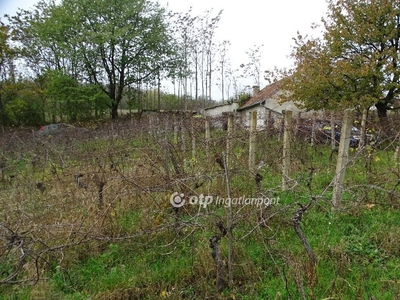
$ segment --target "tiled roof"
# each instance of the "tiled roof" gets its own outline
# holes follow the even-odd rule
[[[254,96],[247,101],[239,110],[245,109],[261,103],[265,100],[269,98],[272,98],[281,88],[282,84],[282,80],[280,80],[268,85],[262,89]]]

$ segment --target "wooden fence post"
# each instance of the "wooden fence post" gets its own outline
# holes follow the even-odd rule
[[[395,149],[394,158],[395,163],[397,164],[398,159],[400,150],[400,137],[398,134],[395,139],[395,142],[397,139],[397,145]]]
[[[316,140],[316,115],[315,111],[312,115],[312,124],[311,131],[312,129],[311,136],[311,146],[315,146]]]
[[[341,130],[340,142],[339,147],[338,156],[335,175],[334,182],[332,203],[333,207],[339,207],[342,199],[343,188],[343,184],[345,175],[346,167],[348,160],[348,156],[350,140],[351,131],[353,120],[352,112],[347,109],[344,113],[343,122]]]
[[[152,115],[150,114],[148,115],[149,129],[149,135],[152,137],[154,137],[154,130],[153,126],[154,127]]]
[[[205,122],[205,138],[206,152],[206,156],[209,157],[209,150],[210,144],[209,146],[211,136],[210,125],[210,121],[208,117],[206,117]]]
[[[161,133],[161,123],[159,113],[158,111],[155,119],[155,136],[157,136],[158,137]]]
[[[165,127],[164,134],[165,140],[168,141],[169,129],[170,131],[169,124],[169,116],[167,115],[165,115],[164,122],[164,129]]]
[[[174,143],[177,144],[178,144],[178,139],[179,127],[176,114],[174,114],[173,122],[174,134]]]
[[[272,123],[272,114],[271,110],[268,110],[267,119],[265,123],[266,131],[267,135],[270,131],[272,126],[271,127]]]
[[[191,136],[192,152],[192,158],[195,158],[196,156],[196,144],[195,127],[195,121],[193,115],[191,118]]]
[[[234,117],[232,113],[230,113],[229,115],[228,113],[227,138],[227,151],[226,159],[227,169],[229,166],[231,158],[232,146],[233,127],[234,121]]]
[[[359,146],[359,150],[363,149],[366,145],[366,129],[368,110],[366,109],[364,109],[362,113],[361,128]]]
[[[249,150],[249,168],[250,172],[254,172],[255,171],[256,153],[256,147],[257,127],[257,111],[252,111],[250,115],[250,129]]]
[[[185,127],[186,115],[186,113],[181,121],[182,122],[181,125],[181,143],[182,141],[181,147],[183,148],[181,148],[183,152],[186,152],[186,132]]]
[[[282,170],[282,190],[287,190],[289,187],[289,182],[290,160],[290,144],[292,128],[292,111],[285,111],[283,112],[284,122],[283,120],[284,124],[283,147],[283,151]]]

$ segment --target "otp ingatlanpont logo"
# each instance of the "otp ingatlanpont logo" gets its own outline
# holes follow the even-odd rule
[[[177,208],[182,207],[185,203],[185,195],[182,193],[181,193],[176,192],[172,193],[170,198],[170,202],[172,206]]]

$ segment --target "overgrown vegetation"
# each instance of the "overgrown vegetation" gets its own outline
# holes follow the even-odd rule
[[[226,151],[226,131],[214,129],[208,143],[204,137],[204,118],[169,114],[131,119],[101,124],[87,131],[39,138],[24,130],[5,132],[1,141],[0,216],[1,298],[64,299],[324,299],[396,299],[400,298],[399,271],[400,230],[399,225],[399,163],[395,153],[397,142],[396,136],[383,137],[379,148],[368,146],[364,150],[353,149],[345,180],[342,207],[333,211],[331,203],[332,193],[331,183],[335,175],[336,155],[324,141],[312,147],[302,136],[293,135],[290,190],[281,190],[281,162],[282,144],[279,130],[270,129],[257,132],[257,174],[248,172],[248,132],[237,122],[231,139],[233,148],[226,175],[223,158]],[[276,199],[269,205],[232,205],[233,241],[232,274],[228,271],[229,235],[228,221],[229,207],[216,203],[217,196],[226,199],[228,177],[231,197]],[[214,201],[207,206],[189,204],[190,195],[200,198],[201,194],[213,196]],[[174,192],[185,194],[186,204],[179,208],[173,207],[169,199]],[[315,265],[311,260],[295,228],[302,232],[315,257]],[[217,127],[221,120],[212,122],[212,127]]]
[[[173,12],[153,0],[117,0],[111,3],[103,0],[90,1],[84,0],[37,1],[32,10],[19,9],[14,15],[0,16],[0,126],[35,126],[53,122],[71,122],[103,119],[105,115],[115,120],[122,108],[131,111],[154,110],[198,110],[217,104],[216,99],[211,96],[213,87],[219,85],[223,101],[237,101],[240,94],[249,89],[238,81],[250,76],[254,66],[260,72],[260,56],[250,54],[259,53],[259,49],[248,51],[250,61],[243,65],[243,71],[230,64],[228,53],[229,41],[215,41],[215,33],[222,14],[211,9],[200,15],[194,15],[191,9],[185,13]]]

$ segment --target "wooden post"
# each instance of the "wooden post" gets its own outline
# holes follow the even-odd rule
[[[151,114],[148,115],[149,129],[149,133],[151,137],[154,137],[153,126],[153,119]]]
[[[316,125],[316,113],[314,112],[312,116],[312,126],[311,131],[312,129],[311,136],[311,146],[315,146],[316,140],[316,132],[315,134],[316,127],[315,129]]]
[[[359,150],[363,149],[366,145],[366,128],[367,120],[368,110],[366,109],[364,109],[362,114],[361,127],[360,137],[359,146]]]
[[[333,207],[339,207],[342,199],[343,185],[348,157],[351,131],[353,120],[352,112],[349,110],[345,110],[344,114],[342,127],[341,132],[337,163],[336,167],[336,171],[334,181],[333,194],[332,203]]]
[[[169,177],[170,179],[169,164],[170,151],[169,144],[169,135],[168,137],[169,132],[168,119],[168,115],[165,120],[165,126],[164,145],[164,168],[168,179]]]
[[[284,111],[283,113],[284,121],[284,125],[283,146],[283,151],[282,172],[282,190],[287,190],[289,187],[289,181],[290,159],[290,144],[292,128],[292,111]]]
[[[174,117],[173,121],[174,131],[174,143],[177,144],[178,144],[178,136],[179,128],[177,120],[177,116],[175,114]]]
[[[207,158],[209,155],[209,150],[210,144],[209,146],[211,135],[210,126],[210,122],[208,117],[206,117],[205,122],[205,138],[206,150],[206,154]]]
[[[158,137],[161,133],[161,124],[159,114],[159,113],[158,111],[155,119],[155,136],[157,136]]]
[[[282,138],[284,131],[284,112],[286,111],[282,111],[282,115],[279,121],[280,121],[279,128],[280,128],[278,136],[278,140],[279,142],[283,139]]]
[[[268,110],[267,118],[266,123],[266,133],[268,134],[270,132],[272,123],[272,114],[271,110]]]
[[[196,154],[196,144],[195,127],[195,121],[193,116],[192,115],[191,122],[191,136],[192,152],[192,158],[195,158]]]
[[[164,129],[165,127],[164,133],[164,137],[166,141],[168,141],[169,129],[170,129],[169,126],[169,119],[168,115],[165,115],[164,124]]]
[[[256,148],[257,120],[257,111],[253,111],[250,115],[250,130],[249,157],[249,168],[250,172],[254,172],[255,171],[256,153]]]
[[[396,165],[398,160],[400,149],[400,139],[399,135],[397,135],[395,140],[397,140],[397,145],[395,149],[394,157],[394,161],[396,162]]]
[[[227,167],[228,169],[230,161],[231,157],[232,147],[233,126],[234,122],[234,117],[232,113],[231,113],[229,114],[228,115],[227,135],[227,155],[226,159]]]
[[[183,148],[181,148],[183,152],[186,152],[186,133],[185,126],[184,122],[186,121],[186,115],[185,115],[182,121],[181,126],[181,143],[182,141],[181,147]]]

